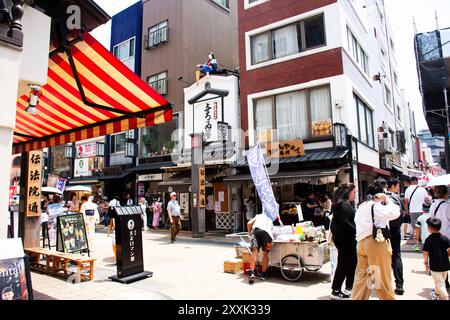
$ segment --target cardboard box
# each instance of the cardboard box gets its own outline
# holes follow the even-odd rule
[[[251,253],[252,252],[246,251],[242,253],[242,259],[244,263],[250,263]]]
[[[241,272],[243,269],[243,263],[242,259],[233,259],[235,260],[230,260],[224,261],[224,272],[227,273],[231,273],[235,274]]]

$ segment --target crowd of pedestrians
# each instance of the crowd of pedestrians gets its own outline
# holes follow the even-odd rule
[[[418,184],[418,179],[414,177],[410,179],[410,186],[406,189],[404,199],[400,195],[400,181],[396,179],[385,180],[379,179],[369,186],[365,201],[357,206],[355,204],[355,187],[351,185],[343,185],[337,190],[331,211],[330,241],[337,248],[337,263],[333,278],[331,298],[335,300],[368,300],[372,289],[376,291],[378,297],[383,300],[394,300],[397,295],[404,295],[404,282],[401,249],[402,240],[408,240],[408,228],[413,227],[414,251],[423,251],[425,271],[431,275],[436,288],[432,292],[432,298],[437,299],[448,300],[448,270],[450,270],[450,204],[447,186],[437,186],[429,191]]]

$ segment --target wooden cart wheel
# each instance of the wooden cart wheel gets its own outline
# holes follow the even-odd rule
[[[282,259],[280,269],[282,276],[287,280],[293,282],[297,281],[302,276],[303,272],[303,267],[302,265],[299,257],[295,255],[288,255]]]

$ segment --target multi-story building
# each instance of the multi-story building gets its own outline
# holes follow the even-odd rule
[[[358,186],[362,200],[368,185],[378,176],[402,175],[400,155],[395,150],[406,152],[402,103],[395,54],[395,45],[382,0],[331,0],[309,1],[281,0],[239,0],[239,26],[241,93],[241,127],[248,132],[247,147],[259,144],[266,146],[272,138],[282,142],[304,140],[305,157],[283,159],[280,163],[280,172],[288,171],[272,177],[281,186],[279,194],[288,203],[305,196],[308,189],[323,192],[343,182],[355,182]],[[348,143],[342,143],[340,123],[344,124],[351,139]],[[307,173],[312,168],[320,168],[313,173]],[[292,179],[277,179],[289,175]]]
[[[421,130],[418,135],[421,142],[425,144],[430,149],[433,162],[440,165],[445,165],[445,155],[443,158],[443,153],[445,153],[445,137],[441,136],[433,136],[429,130]]]
[[[205,63],[210,52],[214,53],[221,69],[233,70],[238,67],[238,56],[237,5],[236,1],[220,0],[171,0],[159,1],[140,1],[113,17],[111,39],[111,52],[146,81],[152,88],[173,104],[174,114],[172,122],[154,126],[135,131],[136,145],[135,157],[127,157],[125,132],[107,138],[105,166],[101,180],[105,182],[105,191],[109,196],[118,195],[123,197],[129,192],[135,199],[139,196],[151,197],[165,191],[158,186],[164,177],[162,167],[174,166],[179,154],[184,146],[183,131],[184,88],[195,82],[196,65]]]

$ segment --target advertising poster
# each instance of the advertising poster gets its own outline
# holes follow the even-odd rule
[[[11,258],[13,259],[0,260],[0,287],[1,295],[0,300],[28,300],[27,280],[26,273],[24,258]]]
[[[31,285],[31,279],[29,274],[29,270],[25,261],[22,243],[20,239],[18,238],[12,239],[0,240],[0,300],[29,300],[32,298]]]
[[[47,223],[48,227],[48,233],[50,246],[52,247],[56,246],[57,238],[57,218],[58,216],[63,214],[64,210],[63,205],[61,204],[49,204],[47,208],[48,215],[48,219]]]
[[[72,215],[67,215],[58,217],[59,240],[61,240],[62,247],[64,252],[69,253],[81,251],[85,249],[88,249],[88,245],[85,225],[83,215],[81,214],[74,214]]]

